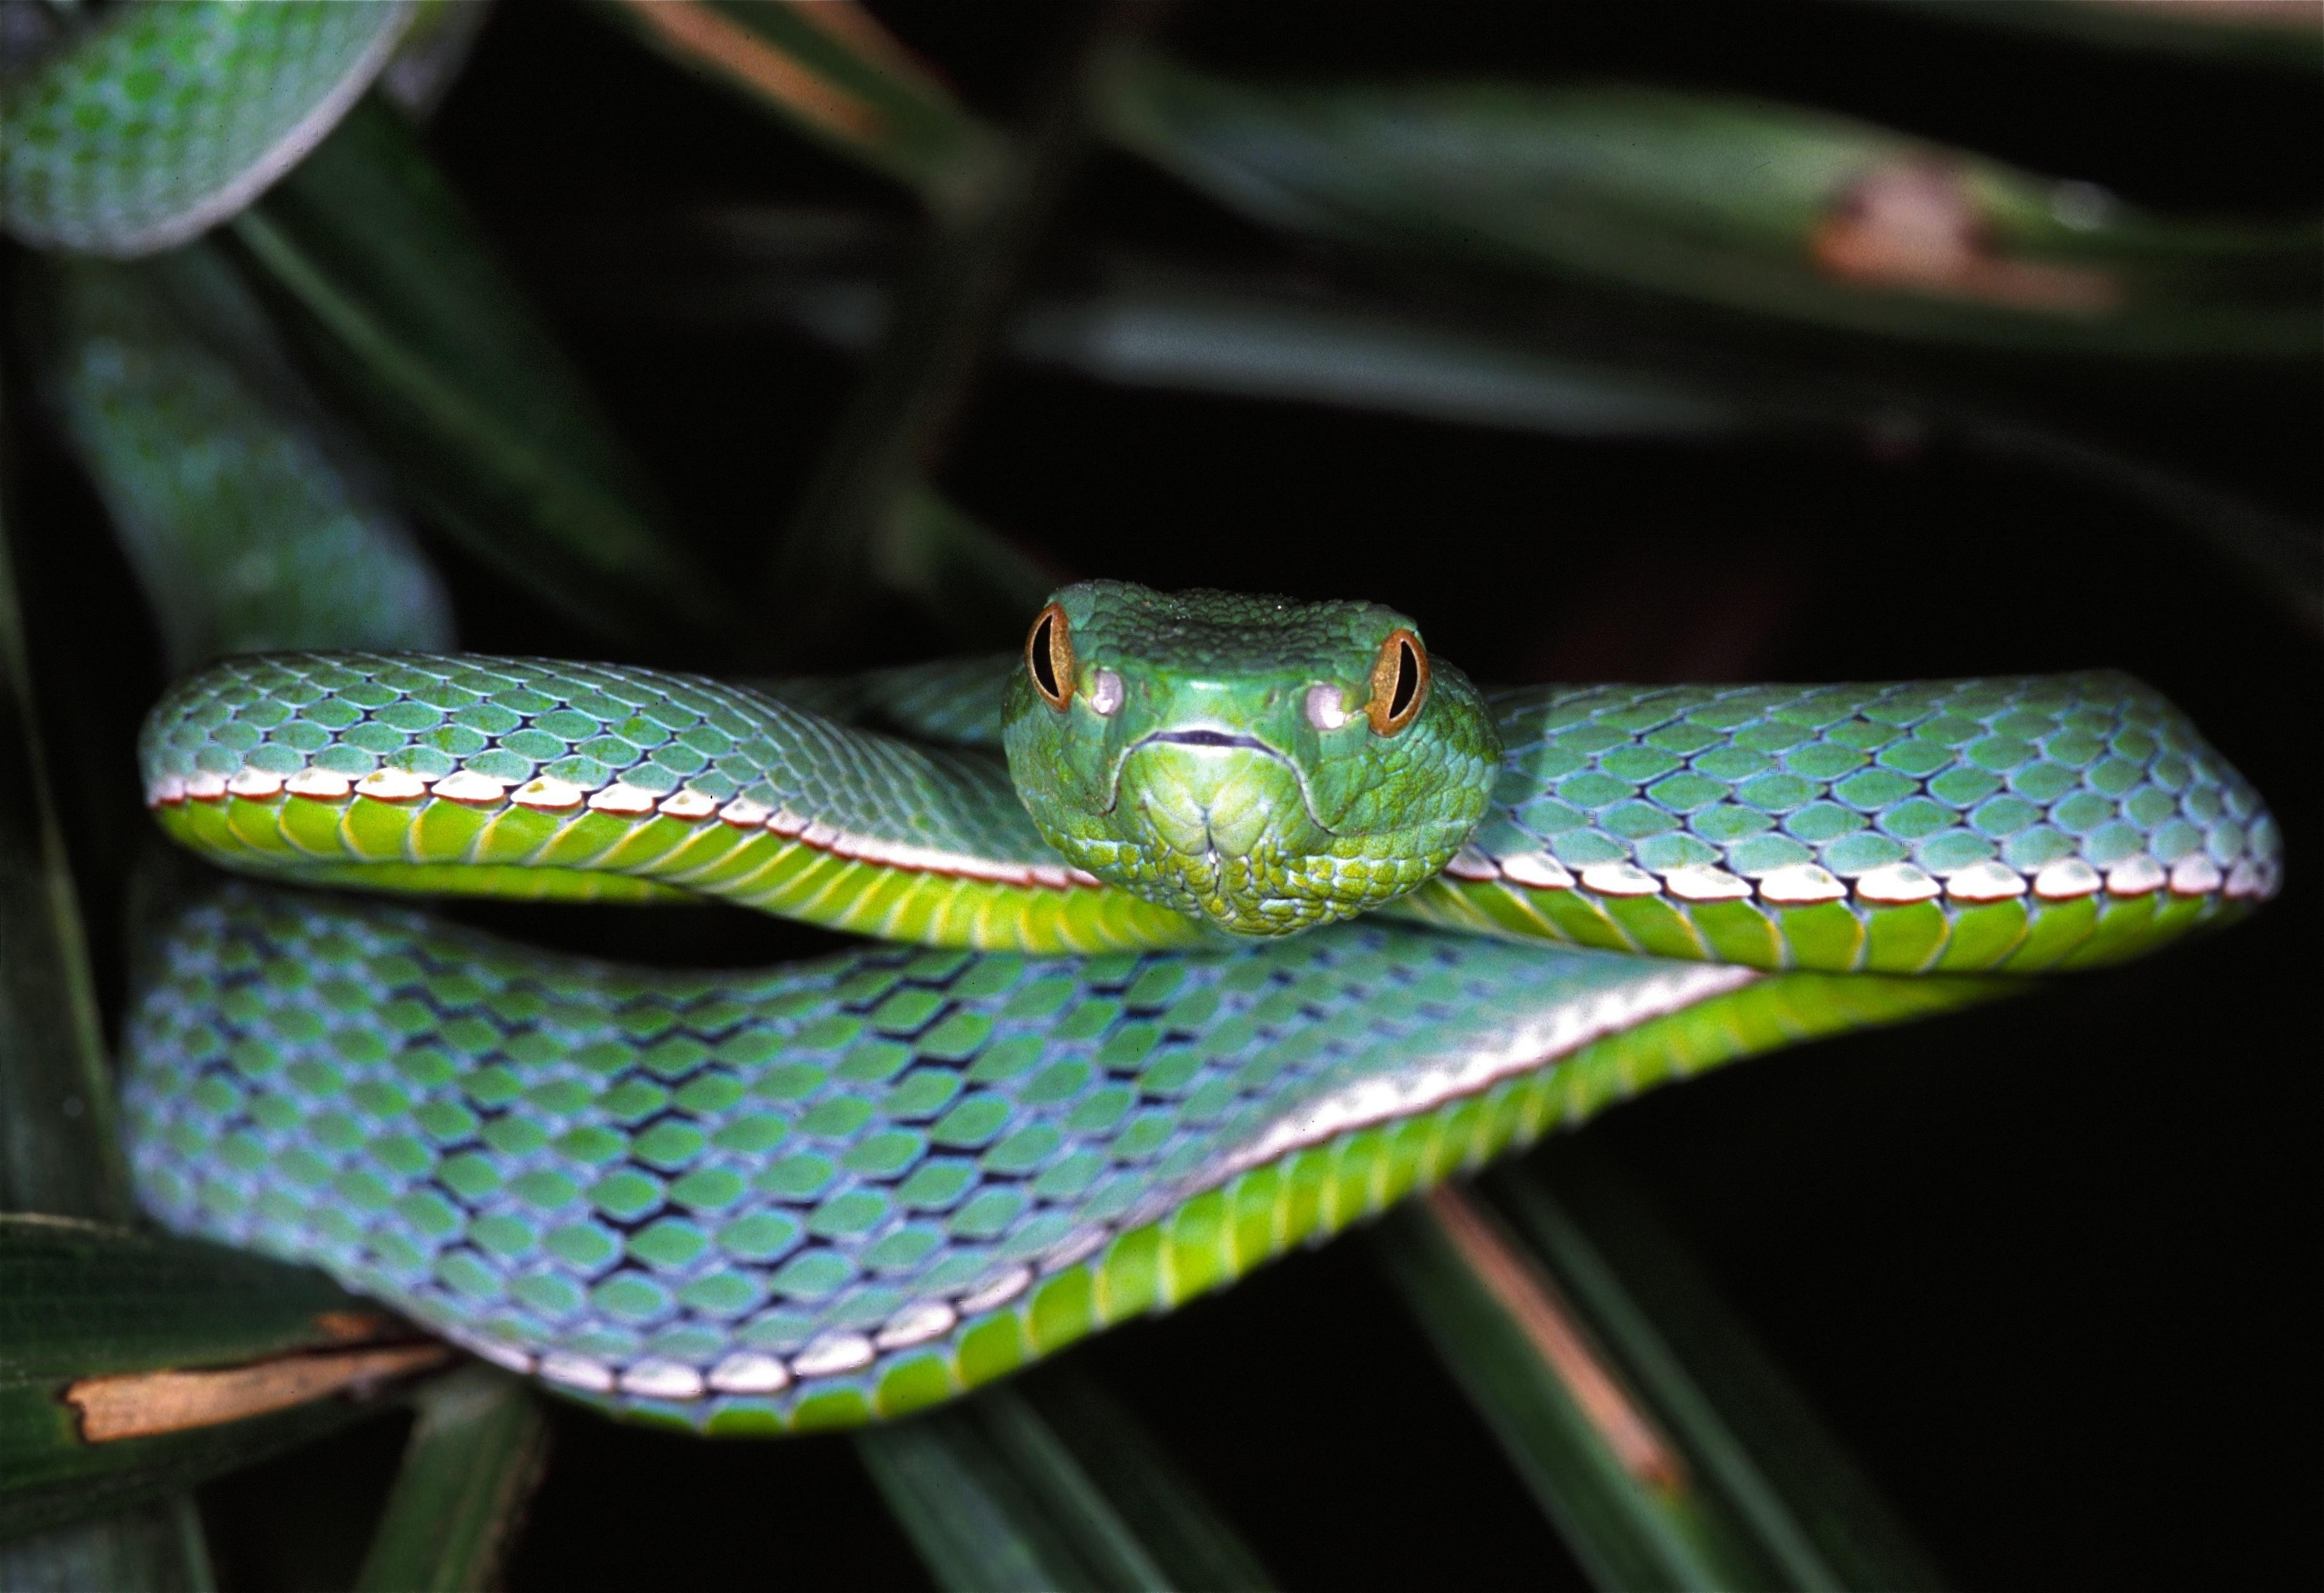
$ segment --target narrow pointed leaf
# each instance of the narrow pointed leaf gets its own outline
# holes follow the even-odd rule
[[[370,1409],[355,1395],[451,1358],[447,1348],[421,1340],[316,1274],[209,1245],[72,1219],[0,1216],[0,1537],[103,1513],[234,1467],[344,1423]]]
[[[1151,1584],[1137,1574],[1111,1579],[1088,1563],[1076,1536],[1049,1519],[1041,1480],[1022,1475],[1016,1456],[1003,1450],[986,1429],[980,1400],[864,1432],[856,1441],[857,1451],[896,1519],[939,1586],[952,1593],[1009,1593],[1024,1588],[1082,1589]],[[1015,1397],[1005,1390],[995,1390],[1004,1401]]]
[[[2239,3],[2157,5],[2151,0],[2019,0],[2008,5],[1961,5],[1953,0],[1882,0],[1946,22],[2049,36],[2105,48],[2140,51],[2196,62],[2216,62],[2312,76],[2324,60],[2324,14],[2305,0],[2243,0]]]
[[[1600,1586],[1613,1588],[1753,1588],[1936,1587],[1927,1561],[1782,1378],[1721,1312],[1675,1248],[1651,1240],[1634,1214],[1604,1230],[1623,1251],[1618,1270],[1541,1180],[1513,1174],[1489,1181],[1506,1199],[1491,1202],[1452,1188],[1390,1220],[1382,1250],[1407,1303],[1528,1486]],[[1563,1145],[1536,1159],[1554,1165]]]
[[[939,209],[959,203],[991,176],[1000,154],[1001,136],[963,108],[942,81],[890,35],[875,17],[851,0],[601,0],[597,10],[659,51],[841,153],[909,185]]]
[[[1165,1572],[1171,1586],[1220,1590],[1266,1588],[1273,1584],[1242,1537],[1170,1459],[1136,1416],[1075,1362],[1066,1360],[1024,1382],[1024,1392],[1058,1440]]]
[[[101,1218],[126,1214],[130,1202],[125,1168],[116,1147],[112,1086],[97,1017],[76,890],[55,817],[54,797],[33,713],[30,664],[14,577],[7,413],[0,404],[0,1208]],[[20,1593],[73,1593],[90,1588],[129,1593],[211,1593],[208,1551],[189,1496],[180,1495],[0,1542],[0,1586]],[[5,1515],[5,1484],[0,1484],[0,1515]]]
[[[215,1593],[215,1582],[198,1515],[190,1496],[182,1494],[98,1520],[79,1522],[0,1542],[0,1586],[15,1593]]]
[[[486,1367],[474,1366],[429,1385],[416,1395],[417,1416],[397,1478],[356,1583],[359,1593],[451,1593],[498,1585],[498,1568],[513,1541],[547,1458],[548,1427],[538,1400],[523,1382]]]
[[[1263,1588],[1265,1575],[1235,1533],[1161,1454],[1129,1413],[1078,1379],[1041,1377],[986,1391],[969,1401],[860,1436],[858,1452],[938,1584],[962,1593],[1037,1588],[1107,1589]]]
[[[166,640],[169,668],[181,673],[226,653],[323,646],[447,650],[453,643],[449,599],[347,439],[319,424],[316,401],[284,358],[260,308],[217,249],[198,244],[145,262],[57,262],[43,297],[47,392],[61,428],[100,497]]]
[[[1674,1441],[1582,1329],[1569,1303],[1466,1196],[1448,1189],[1392,1217],[1382,1231],[1382,1251],[1409,1307],[1526,1484],[1598,1586],[1609,1588],[1746,1588],[1774,1585],[1773,1569],[1717,1516],[1707,1512]]]
[[[2270,226],[2170,218],[2141,212],[2089,184],[2059,181],[1839,116],[1767,103],[1637,87],[1453,83],[1406,87],[1258,87],[1148,61],[1109,78],[1102,110],[1112,136],[1232,208],[1277,227],[1424,265],[1455,263],[1502,281],[1580,285],[1834,329],[1996,349],[2279,360],[2313,357],[2319,344],[2312,301],[2317,224]]]
[[[1790,1586],[1933,1588],[1941,1579],[1922,1550],[1790,1382],[1723,1304],[1683,1250],[1653,1223],[1641,1197],[1584,1139],[1489,1174],[1483,1186],[1491,1205],[1507,1214],[1526,1248],[1554,1277],[1677,1440],[1707,1489],[1715,1490]]]
[[[727,612],[705,576],[664,530],[665,514],[566,359],[409,132],[391,110],[366,101],[293,177],[234,225],[258,276],[296,309],[290,319],[318,372],[440,529],[516,585],[605,635],[631,637],[723,628]]]
[[[120,1219],[128,1214],[127,1178],[115,1132],[112,1093],[75,883],[67,860],[35,714],[31,667],[15,585],[11,544],[17,535],[6,491],[5,410],[0,408],[0,1208]]]
[[[877,576],[885,586],[914,601],[963,648],[1007,648],[1014,643],[1059,576],[986,526],[927,488],[907,492],[894,506],[881,530],[875,557]]]

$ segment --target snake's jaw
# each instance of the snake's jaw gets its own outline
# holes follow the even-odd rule
[[[1298,769],[1281,754],[1260,745],[1155,739],[1141,743],[1124,762],[1113,816],[1116,832],[1130,839],[1140,865],[1132,889],[1239,935],[1280,935],[1342,916],[1314,887],[1313,864],[1332,839],[1311,817]]]

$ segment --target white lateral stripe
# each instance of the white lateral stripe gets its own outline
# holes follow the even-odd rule
[[[291,795],[315,800],[331,800],[346,798],[352,792],[353,783],[346,776],[311,766],[290,777],[285,782],[285,789]]]
[[[1665,883],[1669,893],[1686,901],[1702,902],[1745,899],[1753,894],[1748,881],[1727,870],[1708,865],[1693,864],[1674,869],[1665,877]]]
[[[708,1377],[709,1386],[717,1392],[745,1395],[775,1393],[788,1386],[791,1380],[788,1370],[778,1357],[759,1352],[742,1351],[729,1355],[714,1367]]]
[[[1861,899],[1878,905],[1905,905],[1928,900],[1941,894],[1943,886],[1929,873],[1912,864],[1900,862],[1885,865],[1868,871],[1856,880],[1856,892]]]
[[[355,790],[357,795],[379,800],[409,800],[426,795],[428,788],[427,783],[409,771],[391,769],[374,769],[355,783]]]
[[[225,778],[213,772],[199,771],[186,780],[186,795],[197,800],[220,800],[226,796],[227,787]]]
[[[2173,895],[2191,897],[2208,894],[2219,889],[2223,882],[2222,871],[2208,856],[2198,853],[2183,859],[2172,868],[2169,877],[2169,886]]]
[[[1059,863],[1010,863],[920,845],[855,834],[820,820],[806,821],[786,809],[777,809],[766,821],[767,829],[836,857],[880,867],[1017,886],[1037,886],[1057,889],[1101,884],[1094,877]]]
[[[447,1323],[433,1323],[430,1330],[472,1354],[520,1375],[531,1375],[535,1366],[533,1357],[528,1352],[480,1333]]]
[[[659,811],[665,815],[684,820],[697,820],[708,817],[717,811],[718,805],[715,800],[701,793],[689,789],[682,789],[665,799],[659,805]]]
[[[262,799],[270,798],[281,793],[284,783],[283,777],[244,766],[225,782],[227,794],[247,799]]]
[[[1546,853],[1518,853],[1500,858],[1499,871],[1503,877],[1517,884],[1536,889],[1564,889],[1572,888],[1575,880],[1564,866]]]
[[[564,811],[581,806],[586,795],[580,787],[555,777],[541,776],[525,784],[510,794],[509,800],[514,805],[539,811]]]
[[[1959,870],[1946,879],[1946,894],[1957,899],[1972,903],[1996,902],[2024,895],[2028,888],[2024,877],[1997,861],[1986,860]]]
[[[833,1375],[869,1366],[877,1354],[872,1340],[860,1333],[842,1332],[820,1335],[789,1359],[793,1375],[802,1379]]]
[[[186,800],[188,793],[187,782],[183,778],[176,775],[164,776],[152,789],[148,797],[148,806],[178,805]]]
[[[1489,881],[1500,878],[1501,870],[1490,856],[1471,844],[1464,844],[1442,870],[1447,876],[1454,879],[1482,881]]]
[[[1661,886],[1655,877],[1632,864],[1618,862],[1590,865],[1583,869],[1579,880],[1582,887],[1597,894],[1618,897],[1633,897],[1659,894]]]
[[[1084,1229],[1070,1236],[1040,1256],[1040,1270],[1047,1275],[1073,1267],[1102,1248],[1112,1237],[1112,1230],[1102,1225]]]
[[[2034,895],[2043,900],[2070,900],[2094,894],[2101,889],[2103,882],[2096,870],[2082,859],[2065,859],[2051,862],[2041,869],[2033,881]]]
[[[1559,1008],[1554,1016],[1524,1025],[1495,1046],[1438,1060],[1406,1073],[1360,1081],[1277,1122],[1247,1147],[1204,1172],[1198,1188],[1213,1188],[1239,1174],[1348,1132],[1429,1110],[1451,1100],[1476,1093],[1502,1078],[1544,1065],[1600,1038],[1743,986],[1763,977],[1754,970],[1723,965],[1685,966]]]
[[[1764,900],[1779,905],[1811,905],[1843,899],[1849,893],[1846,885],[1828,870],[1815,864],[1793,864],[1772,871],[1758,880],[1758,893]]]
[[[551,1349],[540,1358],[538,1375],[549,1381],[592,1392],[613,1392],[616,1378],[611,1369],[601,1363],[567,1350]]]
[[[741,828],[755,828],[764,825],[773,810],[746,798],[737,797],[718,811],[722,822]]]
[[[625,1393],[644,1397],[674,1400],[693,1400],[702,1397],[706,1390],[703,1376],[693,1368],[667,1359],[647,1358],[635,1363],[619,1375],[619,1387]]]
[[[1010,1268],[987,1285],[957,1300],[957,1310],[962,1317],[974,1316],[995,1309],[1021,1294],[1030,1284],[1033,1275],[1030,1267],[1020,1265]]]
[[[2135,897],[2148,894],[2164,885],[2168,878],[2159,863],[2142,852],[2117,863],[2107,873],[2106,883],[2109,894],[2123,897]]]
[[[508,783],[465,768],[435,781],[433,792],[438,797],[467,805],[484,806],[500,803],[507,797]]]
[[[659,798],[653,793],[617,781],[588,797],[587,805],[590,809],[624,816],[641,816],[653,811]]]
[[[878,1349],[896,1350],[931,1341],[950,1331],[959,1319],[951,1305],[937,1300],[910,1305],[890,1318],[875,1337]]]

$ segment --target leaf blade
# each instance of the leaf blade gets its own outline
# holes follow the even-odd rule
[[[293,308],[292,328],[313,356],[312,364],[438,526],[516,585],[603,634],[623,637],[724,632],[732,616],[706,576],[667,532],[663,511],[581,381],[411,136],[386,107],[366,101],[281,187],[234,223],[234,232],[261,280]]]
[[[473,1366],[429,1385],[416,1395],[417,1416],[395,1483],[355,1583],[358,1593],[458,1593],[459,1589],[496,1586],[500,1564],[513,1542],[526,1506],[547,1462],[549,1430],[538,1400],[523,1383],[488,1367]]]

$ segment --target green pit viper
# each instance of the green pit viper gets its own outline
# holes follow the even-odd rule
[[[1167,1307],[1608,1103],[1742,1054],[1993,997],[2031,973],[2117,960],[2246,910],[2277,888],[2281,840],[2255,795],[2167,704],[2120,675],[1842,686],[1578,686],[1479,692],[1391,609],[1089,585],[1067,587],[1033,621],[1023,656],[749,687],[638,668],[429,652],[288,652],[232,658],[187,679],[152,712],[141,751],[149,805],[177,840],[247,876],[176,916],[139,987],[127,1032],[126,1128],[140,1196],[166,1226],[320,1266],[480,1355],[632,1417],[724,1435],[841,1426],[925,1407],[1129,1316]],[[407,541],[300,436],[215,357],[145,322],[128,279],[73,268],[55,402],[184,658],[307,638],[445,645],[441,594]],[[134,256],[231,216],[310,148],[390,58],[411,7],[204,5],[113,7],[0,92],[0,222],[34,248]],[[283,883],[578,900],[726,899],[881,941],[764,972],[667,973],[554,955],[386,906]],[[182,253],[172,268],[197,299],[217,262]]]
[[[128,1127],[142,1198],[171,1228],[314,1264],[479,1354],[609,1408],[724,1434],[835,1426],[918,1409],[1130,1315],[1167,1307],[1611,1100],[1749,1051],[1982,999],[2023,975],[2116,960],[2242,911],[2276,888],[2279,840],[2255,794],[2166,703],[2119,674],[1870,686],[1476,688],[1393,609],[1087,583],[1063,588],[1033,622],[1023,655],[757,688],[644,669],[463,655],[293,653],[232,658],[184,682],[152,711],[141,748],[149,802],[164,830],[203,854],[262,879],[633,902],[707,896],[890,942],[769,972],[668,974],[557,957],[344,898],[241,888],[189,915],[133,1016]]]

